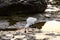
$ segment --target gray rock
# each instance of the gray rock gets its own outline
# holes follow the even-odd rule
[[[0,21],[0,29],[3,28],[7,28],[9,26],[9,22],[7,21],[2,21],[4,20]]]
[[[23,1],[19,0],[2,0],[4,1],[1,0],[0,3],[0,15],[9,15],[19,13],[37,13],[44,12],[47,7],[47,4],[45,0],[21,0]]]

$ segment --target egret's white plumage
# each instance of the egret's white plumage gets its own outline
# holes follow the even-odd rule
[[[24,26],[27,27],[31,26],[29,25],[35,24],[35,23],[37,20],[37,18],[32,17],[28,17],[26,21],[28,23]]]

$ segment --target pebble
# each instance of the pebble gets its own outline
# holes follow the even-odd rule
[[[27,38],[22,39],[25,40],[27,40]]]
[[[26,36],[24,35],[17,35],[13,38],[24,38]]]
[[[42,39],[50,37],[49,36],[42,34],[39,33],[35,34],[35,36],[36,39]]]
[[[13,38],[13,34],[6,34],[7,37]]]

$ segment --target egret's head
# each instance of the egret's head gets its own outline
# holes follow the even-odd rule
[[[28,23],[24,26],[26,27],[30,27],[29,26],[36,23],[37,19],[37,18],[32,17],[28,17],[26,21]]]

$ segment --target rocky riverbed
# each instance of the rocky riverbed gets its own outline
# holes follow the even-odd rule
[[[48,32],[43,32],[39,30],[41,29],[33,28],[34,30],[33,32],[32,28],[29,28],[29,31],[27,28],[28,32],[25,33],[24,30],[25,32],[24,28],[21,29],[13,31],[0,31],[0,40],[60,40],[60,33]]]
[[[4,30],[0,30],[0,40],[60,40],[60,33],[56,33],[56,32],[43,32],[40,30],[42,26],[44,25],[45,22],[47,21],[50,21],[50,20],[57,20],[60,21],[60,11],[55,11],[55,12],[45,12],[45,13],[37,13],[37,14],[32,14],[32,15],[19,15],[19,16],[14,15],[14,16],[10,16],[10,17],[2,17],[0,16],[0,29],[4,29]],[[37,27],[37,28],[29,28],[29,31],[27,27],[28,32],[25,33],[25,29],[24,28],[25,25],[26,25],[26,19],[27,19],[27,17],[34,17],[38,19],[37,23],[36,24],[32,25],[32,27]],[[60,6],[58,6],[60,8]],[[40,28],[39,30],[38,28]],[[10,29],[9,31],[8,29]],[[7,29],[7,28],[9,28]],[[11,28],[12,28],[12,29]],[[6,30],[5,30],[6,29]],[[33,29],[33,30],[32,30]]]

